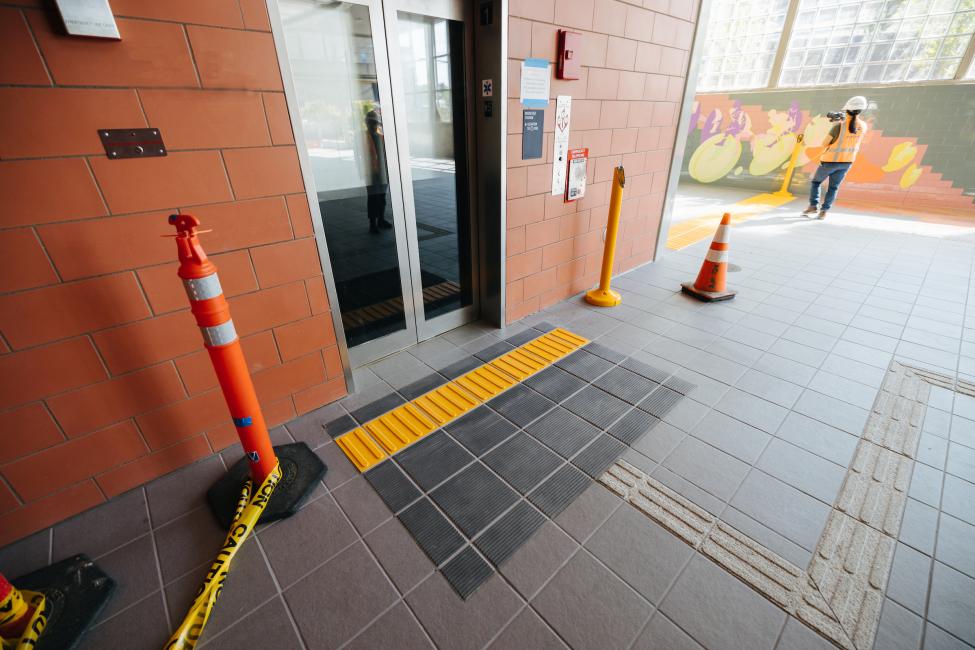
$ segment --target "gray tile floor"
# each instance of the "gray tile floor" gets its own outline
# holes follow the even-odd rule
[[[499,648],[826,648],[826,641],[596,483],[520,548],[466,602],[459,597],[374,490],[345,460],[323,425],[397,391],[408,399],[411,384],[435,371],[451,377],[474,354],[543,320],[569,328],[694,386],[648,435],[632,444],[624,459],[799,566],[807,565],[890,360],[975,382],[975,307],[969,307],[975,234],[960,229],[833,210],[827,222],[804,222],[781,210],[734,228],[731,256],[742,270],[729,276],[738,296],[729,303],[706,305],[689,301],[674,289],[697,272],[706,242],[618,278],[625,302],[612,310],[595,310],[573,298],[499,332],[478,324],[462,327],[356,372],[358,393],[274,431],[276,441],[306,440],[329,465],[327,478],[302,513],[262,529],[242,550],[203,639],[206,647]],[[202,492],[240,452],[230,449],[0,551],[0,567],[13,576],[74,552],[87,552],[121,582],[118,594],[84,644],[85,648],[159,648],[186,605],[223,535],[203,505]],[[975,643],[975,397],[936,387],[930,398],[875,648],[966,648]]]

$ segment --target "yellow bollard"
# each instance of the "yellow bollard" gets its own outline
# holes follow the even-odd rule
[[[604,252],[599,287],[587,292],[585,297],[586,301],[593,305],[603,307],[610,307],[618,305],[622,300],[621,295],[610,288],[619,225],[623,186],[625,182],[624,169],[621,164],[615,169],[605,242]]]
[[[773,194],[779,196],[792,196],[788,189],[792,179],[803,141],[803,134],[798,134],[796,143],[793,149],[789,163],[787,167],[781,188]]]

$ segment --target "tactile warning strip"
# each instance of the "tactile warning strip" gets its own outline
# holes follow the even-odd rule
[[[873,647],[904,509],[929,391],[932,384],[955,390],[963,388],[949,378],[928,371],[915,369],[894,361],[889,367],[844,482],[814,552],[808,571],[800,568],[705,511],[629,463],[618,459],[599,479],[604,485],[799,620],[839,647],[849,650],[868,650]]]
[[[336,438],[339,447],[360,472],[365,471],[485,402],[497,397],[509,389],[582,347],[588,340],[562,328],[554,328],[493,359],[438,387],[367,422],[362,426]]]

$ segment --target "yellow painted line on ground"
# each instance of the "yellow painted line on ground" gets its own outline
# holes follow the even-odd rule
[[[365,471],[444,425],[575,351],[587,343],[588,339],[561,328],[556,328],[465,374],[460,377],[382,415],[336,439],[336,443],[360,472]]]
[[[337,438],[336,442],[338,446],[360,472],[364,471],[386,458],[386,454],[372,438],[361,428],[357,428]]]
[[[793,201],[796,197],[790,194],[768,193],[763,193],[742,200],[736,203],[725,206],[718,212],[680,221],[672,224],[668,233],[667,248],[673,250],[678,250],[713,236],[724,212],[729,212],[732,216],[732,225],[743,222]]]

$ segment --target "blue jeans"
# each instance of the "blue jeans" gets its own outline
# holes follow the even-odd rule
[[[821,209],[825,211],[830,210],[840,185],[853,163],[843,162],[824,162],[819,166],[811,180],[810,195],[810,206],[819,207],[820,185],[829,178],[829,185]]]

